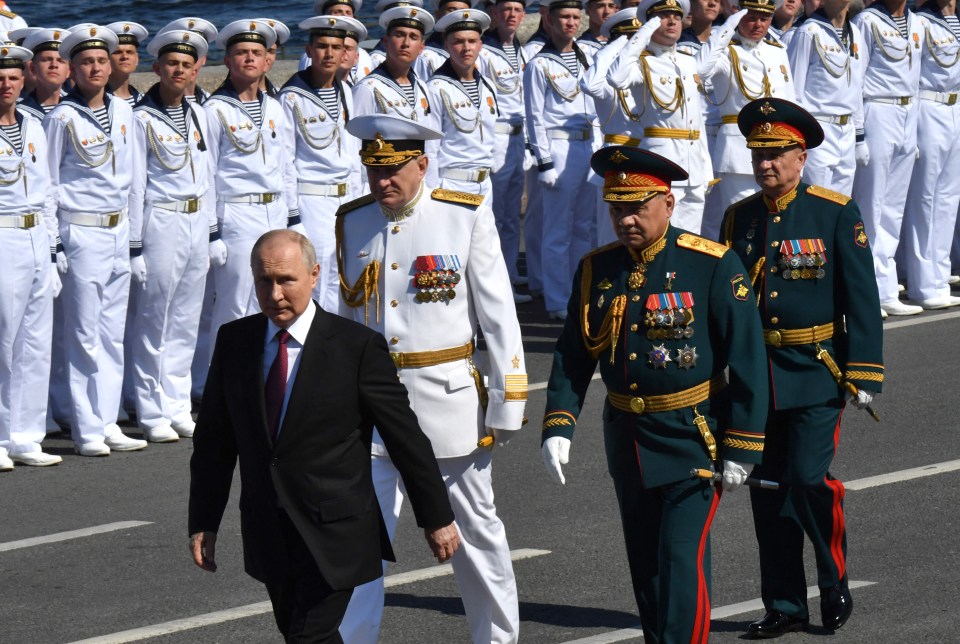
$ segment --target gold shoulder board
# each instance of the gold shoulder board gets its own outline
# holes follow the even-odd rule
[[[765,39],[765,42],[770,45],[775,47],[784,48],[783,44],[772,37],[768,35]]]
[[[447,190],[438,188],[432,191],[431,197],[435,200],[476,207],[480,205],[484,200],[484,196],[465,192]]]
[[[807,191],[807,193],[841,205],[845,205],[851,201],[851,197],[817,185],[809,185]]]
[[[338,216],[344,215],[359,208],[374,202],[375,200],[372,194],[368,194],[341,205],[336,214]]]
[[[728,249],[725,245],[688,233],[684,233],[679,235],[676,241],[677,246],[710,255],[720,259]]]
[[[17,14],[13,13],[12,11],[6,10],[0,10],[0,16],[1,16],[12,19],[17,17]]]
[[[594,249],[590,251],[584,255],[584,259],[596,255],[621,247],[622,245],[620,241],[617,241]]]

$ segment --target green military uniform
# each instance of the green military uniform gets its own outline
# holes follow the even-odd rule
[[[719,458],[750,463],[760,462],[767,395],[760,326],[743,263],[722,245],[669,226],[659,240],[637,252],[618,242],[594,251],[582,259],[576,273],[565,326],[554,353],[542,438],[572,437],[588,386],[597,364],[608,393],[603,412],[607,464],[616,489],[633,583],[647,642],[700,641],[710,631],[709,602],[710,573],[709,530],[720,496],[711,483],[691,478],[691,467],[709,467]],[[593,170],[606,177],[605,198],[610,202],[611,165],[619,154],[624,168],[646,163],[672,163],[650,152],[612,146],[594,154]],[[628,171],[618,175],[629,183]],[[724,370],[728,368],[730,382],[725,382]],[[714,460],[707,443],[714,443]]]
[[[804,620],[808,619],[803,561],[803,535],[806,531],[815,549],[820,589],[841,588],[846,592],[846,540],[843,510],[844,486],[828,472],[839,438],[844,389],[831,373],[831,366],[838,367],[847,382],[864,391],[879,392],[883,381],[881,316],[871,253],[857,204],[844,195],[802,182],[774,201],[759,193],[729,207],[722,225],[721,240],[733,249],[747,267],[763,325],[769,369],[770,399],[763,462],[753,475],[783,483],[778,491],[750,490],[760,555],[762,596],[766,609]],[[806,128],[820,129],[814,120],[787,101],[761,99],[746,106],[740,114],[741,128],[751,142],[750,132],[764,130],[775,137],[779,118],[801,135]],[[816,131],[806,135],[818,143]]]

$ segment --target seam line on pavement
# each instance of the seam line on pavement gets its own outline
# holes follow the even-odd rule
[[[120,530],[152,524],[152,522],[138,521],[123,521],[86,528],[8,542],[0,543],[0,552],[8,551],[52,543]]]

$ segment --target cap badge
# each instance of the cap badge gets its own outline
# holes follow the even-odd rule
[[[760,112],[765,116],[766,116],[776,111],[776,110],[769,102],[765,102],[760,108]]]
[[[182,39],[185,42],[189,41],[190,37],[190,34],[186,33],[184,33]]]
[[[257,26],[256,22],[250,22],[249,26],[249,30],[252,31],[256,31]]]
[[[97,30],[96,28],[90,28],[89,31],[90,36],[96,36]]]
[[[5,57],[8,55],[9,51],[9,49],[5,47],[1,49],[0,50],[0,56],[4,56]]]
[[[188,21],[187,25],[189,29],[193,29],[196,23],[194,20],[189,20],[191,21]]]
[[[411,9],[410,11],[410,15],[411,17],[415,17],[416,16],[418,12],[417,9]]]
[[[331,27],[335,26],[336,22],[336,19],[334,18],[330,18],[328,22],[329,22],[329,26]]]
[[[614,163],[621,163],[629,158],[619,150],[618,150],[610,157],[610,161]]]
[[[53,39],[56,40],[60,40],[60,37],[61,35],[59,31],[54,31],[53,34]]]
[[[130,25],[126,24],[123,27],[124,34],[130,31]]]

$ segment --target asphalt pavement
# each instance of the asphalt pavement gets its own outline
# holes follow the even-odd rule
[[[23,467],[0,476],[0,643],[97,641],[200,642],[279,642],[263,587],[243,573],[236,480],[217,546],[218,573],[208,574],[193,566],[187,551],[186,517],[191,441],[149,446],[145,451],[92,459],[75,456],[67,436],[50,436],[44,447],[64,457],[62,465],[44,469]],[[782,638],[782,642],[956,642],[959,619],[955,602],[960,592],[960,518],[960,453],[955,406],[960,384],[960,311],[887,320],[885,338],[886,382],[874,406],[883,418],[879,424],[857,410],[847,409],[833,474],[849,484],[845,502],[854,611],[849,623],[833,635],[819,627],[819,601],[811,598],[811,631]],[[553,344],[561,326],[546,319],[541,301],[519,306],[531,392],[527,406],[528,426],[495,454],[494,481],[497,503],[513,551],[520,598],[521,642],[539,643],[639,641],[637,608],[632,594],[612,486],[606,470],[600,422],[603,389],[599,381],[592,385],[565,470],[567,483],[561,488],[546,475],[539,453],[539,429]],[[453,577],[433,560],[409,510],[401,518],[395,546],[400,563],[389,566],[383,643],[468,642],[469,633]],[[761,616],[757,551],[746,489],[724,496],[713,527],[712,642],[742,640],[747,623]],[[807,549],[807,583],[817,586],[811,550]]]

